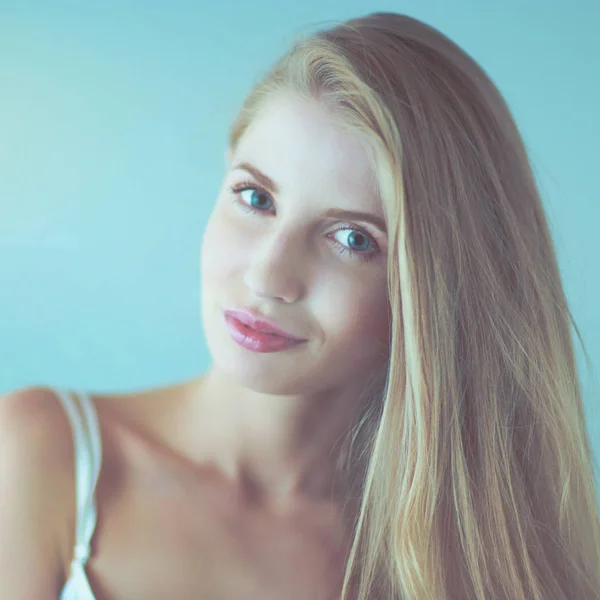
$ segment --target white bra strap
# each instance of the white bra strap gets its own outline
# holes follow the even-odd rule
[[[100,430],[97,415],[91,399],[84,393],[76,394],[64,389],[55,389],[68,416],[73,430],[77,514],[76,523],[76,536],[73,562],[85,564],[90,552],[90,544],[96,524],[97,518],[95,496],[95,490],[100,470],[102,455],[102,448]]]

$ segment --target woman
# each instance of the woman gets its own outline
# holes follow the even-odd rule
[[[475,62],[439,32],[407,16],[379,12],[314,34],[298,42],[252,90],[230,130],[228,169],[202,242],[202,317],[214,364],[202,377],[175,386],[119,396],[90,396],[40,387],[16,391],[1,401],[0,576],[4,596],[23,599],[243,598],[248,599],[483,599],[563,600],[600,598],[600,534],[593,469],[569,327],[572,322],[543,208],[519,133],[499,92]]]

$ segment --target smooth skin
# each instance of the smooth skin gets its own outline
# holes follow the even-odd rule
[[[210,369],[197,379],[137,393],[93,396],[102,428],[103,464],[97,489],[98,521],[87,572],[97,600],[232,599],[334,600],[340,597],[343,569],[351,537],[351,517],[358,507],[334,472],[340,439],[364,408],[358,389],[388,359],[390,314],[387,299],[385,231],[368,221],[324,215],[329,208],[366,212],[384,222],[384,214],[365,152],[359,141],[338,130],[324,106],[281,95],[272,99],[242,138],[234,156],[228,156],[227,172],[202,240],[202,315],[205,335],[213,360]],[[75,497],[72,431],[66,416],[50,389],[41,387],[18,390],[0,400],[0,579],[4,596],[26,600],[56,600],[68,575],[74,542]],[[228,333],[222,310],[249,306],[307,341],[295,348],[275,353],[255,353],[237,344]],[[267,190],[248,165],[268,176],[279,189]],[[243,183],[257,188],[238,191]]]

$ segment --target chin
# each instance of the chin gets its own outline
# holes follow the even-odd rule
[[[266,368],[263,364],[262,368],[258,367],[253,367],[247,364],[237,364],[233,361],[223,362],[219,362],[215,361],[215,365],[223,375],[226,381],[245,389],[251,390],[257,393],[277,395],[294,395],[306,392],[298,378],[297,374],[292,380],[289,370],[283,372],[280,370]]]

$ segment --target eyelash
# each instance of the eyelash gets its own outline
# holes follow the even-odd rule
[[[346,229],[357,231],[366,236],[370,241],[374,249],[372,252],[366,253],[353,250],[334,240],[333,241],[337,248],[338,252],[342,255],[347,255],[354,259],[360,259],[367,262],[373,259],[379,251],[379,246],[370,234],[362,227],[348,223],[344,226],[337,229],[332,233]],[[272,199],[269,193],[261,187],[250,181],[244,181],[237,185],[230,187],[230,191],[235,194],[234,203],[240,207],[244,211],[255,214],[265,212],[265,211],[257,209],[247,204],[239,199],[239,194],[250,189],[260,192],[268,196]]]

